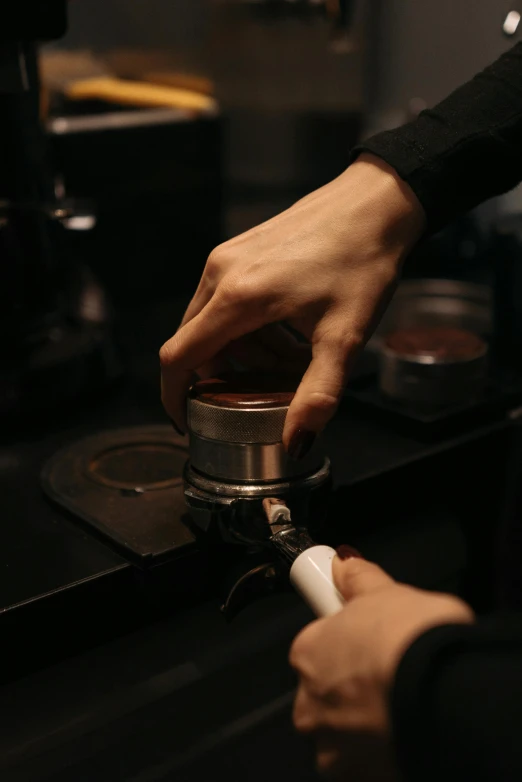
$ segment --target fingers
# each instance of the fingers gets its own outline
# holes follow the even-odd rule
[[[332,569],[334,581],[337,588],[346,600],[395,584],[394,580],[377,565],[360,558],[354,557],[344,560],[337,556],[333,558]]]
[[[284,445],[292,458],[302,458],[312,445],[316,435],[323,429],[334,414],[340,402],[352,363],[363,341],[358,339],[346,339],[341,337],[330,337],[314,342],[312,349],[312,360],[298,388],[287,415],[283,437]]]
[[[200,313],[210,300],[212,296],[212,292],[209,290],[204,292],[198,290],[195,295],[194,295],[185,312],[179,327],[180,329]]]
[[[302,733],[311,733],[316,730],[317,725],[313,708],[313,705],[305,687],[300,686],[297,691],[293,707],[292,719],[296,730]]]
[[[211,360],[232,341],[260,327],[265,316],[262,308],[227,306],[227,299],[223,296],[215,296],[203,309],[200,313],[182,327],[160,350],[160,360],[162,371],[162,402],[167,412],[180,428],[186,428],[185,413],[185,398],[188,390],[193,381],[194,373],[198,368]]]
[[[223,277],[226,265],[225,254],[226,256],[225,243],[215,248],[210,254],[208,258],[200,281],[197,289],[181,321],[180,328],[184,326],[191,320],[199,314],[212,298],[219,284]]]

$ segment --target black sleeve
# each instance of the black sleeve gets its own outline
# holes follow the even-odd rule
[[[352,152],[352,161],[364,150],[380,157],[390,164],[415,192],[426,212],[429,231],[437,230],[457,216],[493,196],[508,191],[522,180],[522,43],[519,43],[499,59],[432,109],[421,112],[415,120],[401,127],[375,135],[357,146]]]
[[[404,656],[398,669],[391,697],[392,728],[399,767],[406,782],[438,782],[449,780],[462,780],[468,782],[513,782],[522,780],[522,617],[511,621],[504,620],[471,626],[446,626],[432,629],[417,639]]]

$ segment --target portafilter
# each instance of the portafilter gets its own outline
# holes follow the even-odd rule
[[[331,570],[334,550],[328,546],[316,545],[314,539],[325,522],[330,484],[330,463],[317,444],[303,460],[293,460],[285,451],[282,438],[286,416],[297,385],[296,379],[277,375],[238,374],[197,382],[190,391],[187,409],[189,437],[189,460],[185,469],[185,496],[193,520],[199,529],[228,543],[269,548],[276,560],[290,567],[290,581],[316,614],[332,613],[341,607],[342,599],[333,584]]]

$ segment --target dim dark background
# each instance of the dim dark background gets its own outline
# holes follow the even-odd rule
[[[158,348],[175,330],[211,249],[218,243],[275,214],[344,170],[353,143],[373,125],[367,107],[378,105],[391,124],[409,118],[404,94],[432,104],[499,54],[508,45],[496,31],[498,9],[488,0],[469,2],[404,2],[400,16],[391,0],[368,0],[369,22],[357,13],[346,52],[333,51],[327,24],[318,17],[268,13],[249,4],[187,0],[71,0],[69,32],[63,40],[46,45],[47,50],[90,49],[111,65],[132,54],[155,55],[172,69],[212,79],[220,111],[212,118],[113,132],[60,134],[51,125],[56,118],[121,109],[97,105],[53,108],[47,125],[50,159],[65,194],[97,219],[93,230],[68,233],[64,261],[92,272],[105,297],[108,378],[96,363],[76,377],[79,392],[52,406],[58,384],[51,386],[46,406],[3,417],[0,454],[2,549],[0,634],[4,639],[0,712],[7,717],[0,738],[0,776],[6,782],[123,782],[244,780],[315,780],[312,745],[293,734],[290,716],[295,680],[286,662],[294,635],[313,617],[289,591],[252,603],[230,624],[220,614],[221,595],[211,576],[219,569],[190,550],[154,569],[138,566],[117,546],[42,494],[41,469],[55,453],[91,434],[129,426],[167,423],[159,398]],[[327,450],[335,466],[336,491],[331,517],[338,533],[399,578],[424,588],[446,589],[464,595],[480,611],[490,610],[497,595],[495,557],[519,477],[520,449],[513,435],[521,404],[510,396],[497,418],[472,417],[455,430],[427,436],[372,409],[344,406],[327,436]],[[482,245],[483,227],[466,218],[410,264],[406,275],[443,276],[492,282],[489,248]],[[508,546],[516,592],[519,537]],[[381,65],[379,84],[372,83],[370,63]],[[505,288],[515,300],[513,277],[506,275]],[[508,331],[517,319],[506,314]]]

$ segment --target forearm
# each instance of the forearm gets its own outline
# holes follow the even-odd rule
[[[508,191],[522,180],[522,44],[518,44],[498,60],[435,107],[421,113],[417,119],[397,129],[381,133],[365,141],[353,150],[352,160],[364,151],[377,155],[387,162],[411,188],[426,212],[429,232],[436,230],[457,216],[493,196]]]
[[[406,782],[439,782],[444,778],[491,782],[509,782],[522,779],[522,630],[519,617],[512,624],[506,622],[436,628],[424,634],[406,651],[398,670],[391,698],[392,724],[399,766]]]

